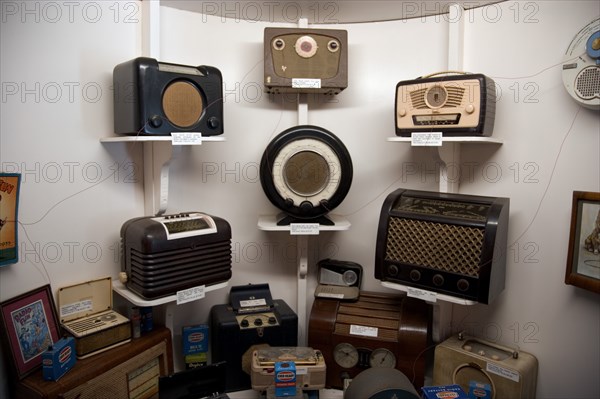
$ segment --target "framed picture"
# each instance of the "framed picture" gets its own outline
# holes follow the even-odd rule
[[[60,328],[50,285],[46,285],[3,302],[0,304],[1,314],[1,326],[2,340],[4,345],[3,352],[12,364],[9,370],[14,372],[16,378],[21,379],[41,366],[41,354],[60,339]]]
[[[573,195],[571,223],[565,283],[598,293],[600,293],[600,193],[575,191]]]
[[[18,214],[19,192],[21,175],[14,173],[0,173],[0,266],[16,263],[18,260],[18,242],[17,237],[18,223],[17,218]]]

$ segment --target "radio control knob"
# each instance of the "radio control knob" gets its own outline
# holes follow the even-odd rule
[[[438,286],[438,287],[443,285],[444,283],[444,278],[443,276],[439,274],[435,274],[432,280],[434,285]]]
[[[268,324],[273,325],[277,323],[277,319],[273,316],[270,316],[268,319]]]
[[[475,110],[475,109],[474,105],[470,104],[465,107],[465,111],[470,114],[474,112]]]
[[[401,109],[398,111],[398,115],[401,117],[402,117],[406,116],[407,112],[406,109]]]
[[[208,119],[207,123],[208,127],[212,129],[216,129],[220,127],[220,120],[216,117],[212,117]]]
[[[457,288],[461,291],[467,291],[469,288],[469,283],[468,281],[464,279],[460,279],[457,283]]]
[[[387,269],[389,275],[392,276],[397,276],[399,272],[399,270],[397,266],[395,265],[389,265]]]
[[[245,328],[249,326],[249,323],[247,319],[242,319],[240,323],[241,327]]]
[[[254,321],[254,325],[257,326],[261,326],[263,323],[262,319],[258,318],[257,317]]]
[[[417,270],[411,270],[409,275],[411,279],[411,280],[415,281],[419,281],[421,278],[421,273]]]
[[[162,126],[162,119],[160,116],[156,115],[155,115],[151,117],[149,121],[150,125],[155,128],[160,128],[158,127]]]
[[[302,213],[311,211],[313,209],[313,205],[311,202],[307,201],[303,201],[300,205],[300,209]]]

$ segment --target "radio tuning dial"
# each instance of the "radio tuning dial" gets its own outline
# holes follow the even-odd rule
[[[385,367],[394,368],[396,365],[396,359],[394,355],[390,350],[383,348],[376,348],[371,354],[369,359],[369,363],[371,367]]]
[[[425,101],[428,106],[433,109],[441,108],[446,102],[447,98],[447,94],[446,89],[442,86],[432,86],[426,91],[425,96]]]
[[[340,367],[348,369],[353,367],[357,365],[359,360],[359,354],[356,348],[352,345],[348,343],[339,343],[334,349],[333,357],[335,361]]]

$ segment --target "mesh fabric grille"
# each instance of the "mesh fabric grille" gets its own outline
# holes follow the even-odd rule
[[[389,218],[386,256],[386,260],[422,266],[469,276],[478,277],[479,266],[484,235],[484,229],[465,226],[461,226],[393,217]]]

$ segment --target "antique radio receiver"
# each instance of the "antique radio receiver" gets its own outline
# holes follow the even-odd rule
[[[571,42],[563,58],[563,66],[562,77],[565,88],[571,97],[580,105],[593,110],[600,110],[600,18],[596,18],[580,30],[575,36]]]
[[[318,284],[315,290],[315,297],[330,298],[345,300],[357,300],[360,293],[360,286],[362,278],[362,266],[353,262],[329,259],[323,259],[318,262],[319,270]]]
[[[337,94],[348,86],[348,47],[346,30],[292,28],[265,28],[264,35],[264,79],[265,91],[269,93],[314,93]]]
[[[114,99],[114,128],[116,134],[139,135],[169,135],[175,132],[188,132],[201,133],[204,137],[223,134],[223,93],[221,72],[217,68],[209,66],[190,66],[158,62],[153,58],[139,57],[115,66],[113,73]]]
[[[211,352],[212,362],[227,361],[227,375],[226,388],[227,392],[242,390],[251,388],[251,363],[254,349],[260,345],[279,346],[296,346],[298,337],[298,317],[284,301],[272,299],[268,284],[255,284],[243,286],[233,286],[230,291],[229,298],[230,303],[217,305],[211,307]]]
[[[314,222],[326,225],[334,224],[325,215],[339,205],[346,196],[352,183],[353,169],[352,162],[348,151],[342,142],[332,133],[318,126],[300,125],[286,130],[275,137],[266,148],[261,159],[260,170],[261,185],[270,202],[283,211],[284,216],[278,220],[278,225],[285,225],[295,222]]]
[[[211,285],[228,281],[231,277],[231,229],[228,222],[220,218],[197,212],[191,212],[153,217],[142,217],[131,219],[124,223],[121,229],[121,268],[126,277],[126,285],[130,290],[147,299],[157,298],[175,294],[178,291],[202,285]]]
[[[304,389],[311,390],[321,389],[325,387],[326,371],[326,365],[322,353],[318,350],[308,347],[269,347],[255,350],[252,356],[251,377],[252,389],[259,391],[266,391],[274,382],[274,367],[276,362],[294,362],[297,370],[296,384]]]
[[[427,354],[426,350],[430,341],[431,308],[426,302],[401,295],[394,295],[361,291],[358,302],[345,302],[335,299],[315,298],[309,319],[308,336],[308,346],[322,351],[327,367],[326,387],[342,389],[346,380],[354,377],[364,370],[371,367],[386,367],[398,369],[408,377],[417,389],[423,386]]]
[[[386,198],[381,211],[377,237],[375,265],[375,279],[410,286],[486,304],[496,298],[504,288],[509,207],[509,198],[499,198],[397,189]]]
[[[62,327],[75,339],[75,347],[78,359],[82,359],[131,341],[131,328],[129,319],[112,310],[112,280],[110,276],[95,280],[58,289],[59,315]]]
[[[495,120],[496,98],[495,82],[490,78],[481,74],[467,74],[438,77],[429,77],[433,75],[421,78],[399,82],[396,87],[395,119],[396,123],[396,132],[398,136],[410,137],[412,132],[441,132],[445,136],[491,136]]]
[[[499,398],[529,399],[536,397],[536,391],[538,367],[538,361],[533,355],[459,333],[436,346],[433,375],[433,385],[440,385],[459,384],[465,392],[469,391],[469,381],[475,381],[485,384],[489,384],[492,388],[492,397]]]

